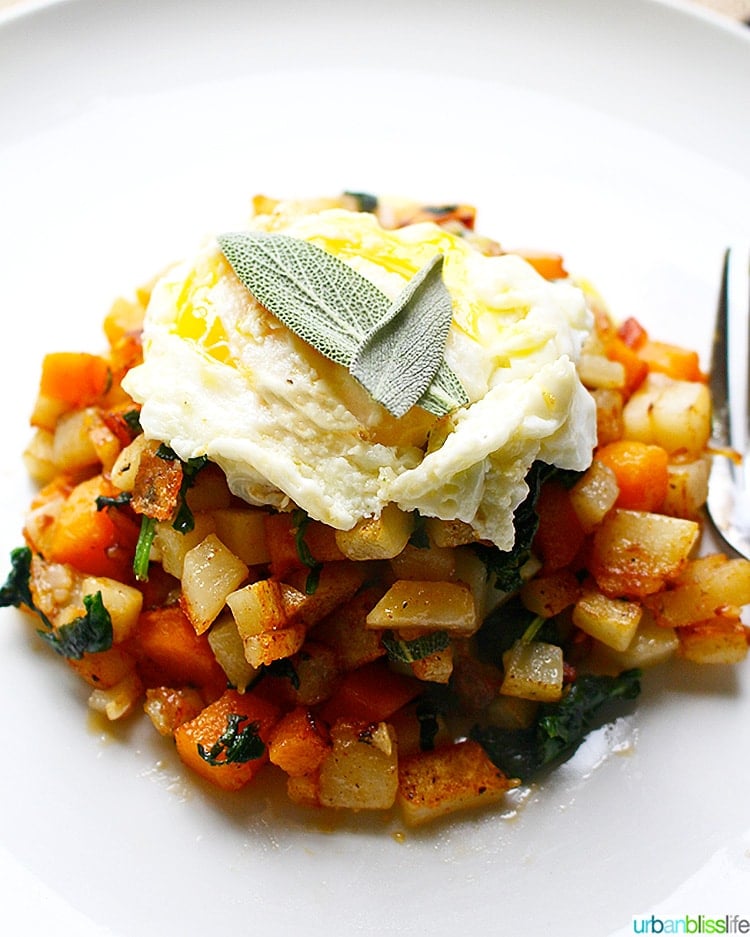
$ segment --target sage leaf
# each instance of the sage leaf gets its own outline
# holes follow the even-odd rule
[[[240,280],[259,302],[293,332],[331,360],[347,368],[367,334],[378,324],[388,309],[388,299],[377,287],[338,258],[310,242],[285,235],[262,232],[242,232],[223,235],[218,238],[222,251]]]
[[[256,300],[295,334],[331,360],[348,368],[373,396],[395,416],[403,416],[415,403],[439,417],[469,402],[465,390],[442,356],[452,317],[451,298],[441,279],[442,255],[438,255],[416,274],[393,303],[378,287],[340,259],[311,242],[276,233],[251,231],[219,235],[218,243],[235,274]]]
[[[406,640],[395,637],[392,633],[386,633],[380,638],[391,660],[407,663],[411,663],[440,652],[448,648],[450,644],[449,635],[444,631],[435,631],[410,640]]]
[[[437,253],[409,282],[391,306],[386,315],[360,346],[350,366],[350,371],[377,400],[396,417],[401,417],[424,395],[443,361],[444,350],[452,317],[452,301],[442,279],[443,256]]]

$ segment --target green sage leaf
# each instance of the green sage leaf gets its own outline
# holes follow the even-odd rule
[[[442,279],[443,255],[437,254],[408,283],[389,309],[387,314],[359,347],[350,366],[350,371],[374,397],[396,417],[401,417],[423,397],[444,360],[443,355],[452,317],[452,301]]]
[[[450,643],[449,635],[444,631],[435,631],[410,640],[404,640],[396,637],[391,633],[387,633],[382,636],[381,640],[391,660],[408,663],[423,659],[446,649]]]
[[[282,235],[263,232],[243,232],[219,236],[218,240],[224,254],[240,280],[260,303],[293,332],[334,362],[348,367],[360,344],[381,319],[388,306],[388,300],[377,287],[336,257],[311,242]]]
[[[217,240],[235,274],[256,300],[295,334],[330,359],[349,369],[377,401],[398,418],[416,403],[439,417],[469,402],[463,387],[443,358],[452,312],[450,296],[441,279],[442,259],[440,255],[418,272],[394,303],[363,275],[314,243],[277,233],[251,231],[223,234]]]

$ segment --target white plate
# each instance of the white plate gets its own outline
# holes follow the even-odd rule
[[[571,268],[593,278],[619,316],[636,315],[658,336],[707,348],[721,254],[725,243],[749,235],[750,33],[707,15],[645,0],[495,0],[381,0],[377,3],[230,0],[77,0],[4,17],[0,31],[0,275],[5,336],[3,347],[2,557],[18,542],[24,504],[31,490],[19,464],[41,356],[46,350],[101,348],[100,321],[115,293],[129,290],[209,233],[240,224],[252,194],[307,195],[359,189],[478,204],[480,228],[510,245],[534,245],[564,251]],[[638,714],[593,737],[573,761],[513,815],[465,817],[400,840],[380,821],[361,817],[327,830],[262,795],[224,799],[186,781],[169,745],[141,723],[102,733],[86,717],[85,693],[13,610],[3,612],[0,634],[1,815],[0,890],[13,933],[110,933],[121,937],[218,933],[487,933],[589,935],[632,932],[632,915],[750,915],[749,669],[671,670],[664,680],[649,675]]]

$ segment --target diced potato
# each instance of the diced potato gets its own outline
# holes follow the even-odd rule
[[[470,740],[414,755],[402,760],[399,767],[398,800],[405,822],[411,826],[416,826],[459,810],[487,806],[501,800],[507,791],[519,785],[517,781],[506,777],[504,773],[492,764],[480,745]]]
[[[244,645],[233,616],[227,613],[221,613],[208,632],[207,638],[213,654],[224,672],[230,685],[236,688],[239,692],[243,692],[252,681],[256,674],[256,669],[249,664],[245,656]]]
[[[444,649],[412,662],[410,666],[415,676],[420,680],[444,684],[448,683],[453,671],[453,649],[450,645]]]
[[[37,428],[23,453],[23,459],[26,470],[33,481],[38,485],[44,485],[52,481],[59,472],[54,460],[53,449],[53,434],[49,430]]]
[[[382,589],[373,587],[358,592],[354,597],[337,608],[317,625],[312,633],[316,640],[320,641],[332,648],[342,670],[352,670],[385,655],[386,651],[380,640],[381,634],[379,630],[366,628],[366,616],[382,595]]]
[[[305,595],[289,585],[275,580],[269,579],[251,583],[227,595],[226,602],[232,612],[242,639],[254,635],[287,627],[291,622],[292,616],[305,600]]]
[[[702,557],[689,563],[674,588],[660,592],[648,600],[648,604],[660,625],[678,628],[711,618],[727,609],[738,609],[750,603],[750,561],[740,558],[729,560],[719,554],[709,557]]]
[[[431,543],[440,548],[451,548],[471,543],[477,541],[477,535],[473,528],[468,523],[458,520],[445,520],[438,518],[431,517],[425,519],[425,529]]]
[[[326,563],[321,566],[314,591],[308,592],[309,570],[300,570],[290,573],[285,580],[299,592],[304,594],[304,599],[295,610],[295,620],[302,622],[308,627],[315,625],[354,596],[366,580],[370,567],[366,562],[354,562],[346,560]]]
[[[332,807],[344,807],[352,809],[388,809],[394,804],[398,787],[398,759],[395,733],[387,723],[362,724],[339,721],[331,729],[332,750],[321,764],[319,796],[321,805]]]
[[[561,698],[563,682],[563,653],[561,647],[541,641],[525,641],[519,640],[502,656],[505,673],[500,689],[500,694],[541,702],[556,702]]]
[[[122,449],[122,442],[110,428],[98,409],[93,408],[89,411],[88,420],[88,432],[102,470],[105,474],[111,471]]]
[[[694,521],[645,512],[633,511],[615,508],[609,513],[595,532],[589,566],[600,590],[609,595],[639,597],[657,592],[669,581],[676,579],[686,564],[699,535],[699,525]]]
[[[206,704],[196,689],[188,687],[181,688],[157,687],[147,689],[144,709],[154,727],[161,736],[171,737],[179,726],[197,717]]]
[[[262,565],[269,562],[270,555],[266,545],[264,519],[268,513],[257,508],[219,508],[210,513],[216,534],[225,545],[248,566]]]
[[[596,590],[586,588],[574,607],[572,615],[573,623],[583,631],[615,650],[623,651],[631,644],[642,615],[642,606],[637,602],[624,599],[609,597]]]
[[[198,472],[186,493],[185,498],[188,506],[193,513],[225,509],[231,505],[231,496],[225,476],[218,466],[208,463]]]
[[[454,550],[448,547],[440,547],[432,543],[427,547],[418,547],[410,544],[397,556],[390,560],[391,567],[396,578],[401,579],[432,581],[444,581],[452,579],[455,572],[456,554]]]
[[[336,655],[332,648],[313,640],[307,640],[292,660],[298,681],[298,686],[292,690],[293,696],[297,702],[306,706],[313,706],[330,697],[338,682],[340,672]]]
[[[680,454],[690,458],[700,458],[710,437],[711,425],[711,404],[709,389],[704,383],[676,380],[663,374],[651,372],[625,405],[623,415],[625,437],[661,446],[671,455]]]
[[[71,411],[61,416],[55,427],[53,438],[52,456],[58,470],[74,474],[88,468],[99,465],[98,453],[93,443],[89,430],[90,410],[86,409]]]
[[[685,659],[698,664],[735,664],[745,660],[748,652],[748,633],[745,627],[738,619],[717,616],[712,619],[678,629],[677,634],[680,644],[679,653]]]
[[[214,534],[209,534],[204,540],[186,553],[183,566],[181,605],[199,635],[207,630],[226,604],[227,596],[238,587],[248,574],[248,568],[241,560],[228,550]]]
[[[547,575],[542,575],[531,579],[522,586],[520,596],[524,606],[535,614],[547,618],[556,616],[576,602],[581,592],[581,587],[575,575],[569,570],[560,570]]]
[[[113,579],[102,577],[87,576],[81,581],[81,596],[93,595],[97,593],[101,593],[103,604],[110,616],[113,630],[113,642],[118,645],[131,636],[136,627],[143,603],[143,596],[140,590]]]
[[[658,626],[649,611],[645,609],[635,634],[629,645],[622,652],[607,647],[606,656],[615,666],[615,672],[633,668],[648,668],[665,662],[675,654],[679,646],[679,641],[675,629]]]
[[[110,476],[113,485],[121,491],[133,491],[140,463],[141,453],[151,445],[142,433],[120,452],[111,470]]]
[[[600,447],[621,439],[624,433],[623,418],[623,395],[621,391],[612,389],[593,389],[591,393],[596,405],[597,439]]]
[[[428,631],[445,630],[452,634],[469,636],[477,631],[479,623],[471,590],[463,583],[398,580],[388,591],[367,616],[367,626],[371,628],[404,630],[415,629]]]
[[[246,659],[251,666],[256,668],[290,657],[301,649],[305,641],[306,631],[303,625],[296,624],[273,631],[268,631],[242,637]]]
[[[298,776],[289,776],[287,780],[287,796],[292,803],[302,806],[309,807],[322,807],[319,796],[319,774],[317,771],[310,774]]]
[[[625,370],[622,363],[611,360],[604,355],[591,354],[585,351],[580,357],[578,368],[579,375],[582,382],[589,389],[619,389],[625,387]]]
[[[346,557],[355,561],[388,559],[399,554],[407,544],[413,530],[414,522],[412,514],[402,511],[394,504],[389,504],[384,507],[379,517],[362,518],[351,530],[346,531],[336,530],[335,537],[337,546]]]
[[[571,503],[582,528],[586,533],[590,533],[603,519],[608,512],[613,508],[619,494],[619,490],[614,473],[610,467],[595,459],[590,467],[572,488],[570,492]]]
[[[186,554],[204,540],[215,531],[213,515],[206,513],[194,515],[194,525],[193,529],[184,533],[175,529],[170,521],[157,522],[152,546],[153,556],[157,557],[163,568],[166,572],[178,579],[182,577]]]
[[[61,415],[68,409],[68,404],[64,401],[40,392],[37,396],[30,418],[30,422],[33,427],[53,432],[56,424]]]
[[[89,698],[89,708],[102,713],[112,722],[128,715],[136,708],[142,697],[144,690],[141,680],[135,671],[131,671],[116,685],[107,689],[94,689]]]
[[[662,506],[663,512],[672,516],[697,520],[708,496],[708,484],[710,472],[710,464],[708,458],[700,458],[693,461],[668,465],[668,485],[667,494]]]

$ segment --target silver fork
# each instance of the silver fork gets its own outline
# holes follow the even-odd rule
[[[711,360],[710,385],[713,400],[712,445],[719,452],[713,457],[707,505],[708,513],[716,532],[733,553],[750,558],[750,388],[748,373],[750,365],[750,253],[735,247],[725,252]]]

